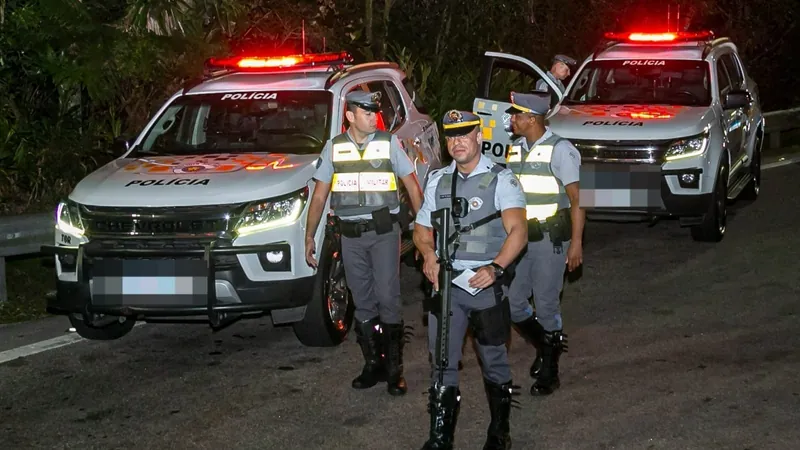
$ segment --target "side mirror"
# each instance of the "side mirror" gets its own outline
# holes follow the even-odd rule
[[[119,136],[114,139],[112,143],[110,152],[114,158],[118,158],[125,154],[130,148],[130,144],[126,136]]]
[[[750,94],[746,91],[742,90],[735,90],[727,93],[722,100],[722,105],[724,110],[728,110],[742,108],[747,108],[751,102]]]

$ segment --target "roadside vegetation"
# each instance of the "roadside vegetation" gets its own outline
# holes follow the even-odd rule
[[[200,75],[205,58],[244,51],[272,54],[300,53],[304,24],[307,52],[349,50],[359,61],[392,60],[406,70],[435,120],[448,108],[470,109],[480,69],[480,56],[486,49],[521,54],[546,69],[555,52],[585,58],[605,31],[660,25],[666,18],[666,3],[649,0],[524,0],[512,2],[468,0],[142,0],[3,0],[0,4],[0,216],[49,211],[83,176],[110,160],[109,148],[116,137],[134,137],[151,115],[186,80]],[[759,81],[765,109],[779,109],[800,103],[800,90],[788,90],[800,65],[789,44],[800,41],[795,23],[800,7],[795,0],[683,0],[670,3],[673,13],[680,4],[682,19],[734,38],[754,78]],[[0,307],[0,323],[40,316],[45,292],[52,289],[51,269],[40,267],[38,257],[9,260],[8,271],[10,301]]]

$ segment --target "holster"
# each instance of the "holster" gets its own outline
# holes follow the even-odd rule
[[[550,239],[554,246],[561,246],[562,242],[571,240],[572,230],[572,224],[569,209],[561,209],[556,215],[547,219],[546,223]]]
[[[540,224],[539,219],[533,218],[527,220],[528,228],[528,242],[536,242],[541,241],[544,237],[543,231]]]
[[[374,223],[374,227],[375,233],[379,235],[388,233],[393,230],[393,225],[394,221],[388,207],[383,208],[379,209],[372,212],[372,219]]]
[[[511,337],[511,323],[510,304],[508,298],[503,296],[501,287],[497,283],[494,286],[496,296],[503,298],[493,306],[479,311],[474,311],[470,314],[469,321],[473,331],[473,334],[480,344],[486,346],[494,346],[505,345]]]

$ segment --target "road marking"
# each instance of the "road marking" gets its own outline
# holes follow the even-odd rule
[[[29,356],[46,351],[55,349],[86,340],[74,332],[70,332],[69,334],[49,339],[31,344],[0,352],[0,364],[2,364],[16,359]],[[133,326],[135,328],[141,325],[145,325],[146,322],[138,322]]]
[[[768,163],[762,165],[762,170],[766,170],[770,169],[784,166],[797,163],[800,163],[800,156],[788,157],[790,158],[782,157],[774,162]]]

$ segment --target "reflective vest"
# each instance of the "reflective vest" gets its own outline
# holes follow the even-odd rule
[[[351,216],[368,214],[387,206],[391,211],[400,205],[396,176],[390,158],[392,134],[377,131],[361,153],[357,147],[344,132],[333,139],[331,150],[334,173],[331,185],[331,207],[337,216]]]
[[[507,166],[518,178],[526,197],[526,215],[528,220],[535,218],[542,222],[556,214],[558,210],[569,206],[569,200],[563,185],[552,172],[551,163],[553,151],[557,143],[564,138],[554,134],[526,152],[521,144],[522,138],[512,145],[507,158]]]
[[[456,175],[457,169],[451,174],[443,174],[436,188],[436,210],[447,207],[452,209],[452,182],[456,183],[455,197],[462,197],[466,199],[469,208],[465,217],[453,220],[454,230],[459,233],[453,256],[454,260],[480,261],[493,260],[500,251],[507,235],[495,203],[495,194],[498,180],[497,176],[504,169],[496,163],[489,172],[464,179]]]

